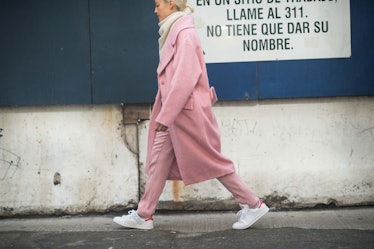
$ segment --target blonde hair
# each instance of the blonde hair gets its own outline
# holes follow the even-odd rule
[[[166,4],[167,3],[170,3],[168,2],[173,1],[178,11],[184,11],[188,8],[191,13],[195,10],[192,7],[187,4],[187,0],[164,0]]]

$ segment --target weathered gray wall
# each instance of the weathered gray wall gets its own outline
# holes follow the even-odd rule
[[[139,196],[143,189],[145,177],[143,173],[148,121],[124,125],[123,112],[127,122],[131,123],[139,112],[135,106],[128,107],[126,112],[118,105],[100,106],[22,107],[0,108],[0,160],[0,216],[39,214],[102,212],[136,207]],[[274,207],[294,207],[298,208],[333,203],[340,206],[374,204],[374,97],[360,97],[355,98],[336,98],[285,100],[274,100],[255,102],[219,102],[214,108],[221,130],[223,152],[234,161],[238,172],[257,194]],[[160,201],[159,208],[176,209],[223,209],[234,208],[235,204],[230,195],[215,179],[200,184],[185,186],[180,182],[168,182]],[[141,106],[140,120],[149,115],[149,107]]]

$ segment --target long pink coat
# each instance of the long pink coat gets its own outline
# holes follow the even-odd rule
[[[170,32],[164,45],[162,57],[157,70],[158,78],[158,90],[151,116],[149,132],[147,152],[146,173],[149,172],[151,151],[155,136],[156,121],[168,127],[176,159],[169,176],[168,180],[183,180],[186,185],[200,182],[206,180],[223,176],[234,172],[233,162],[221,154],[220,136],[217,122],[212,110],[212,105],[216,100],[214,88],[210,88],[204,59],[198,35],[194,26],[193,15],[188,15],[179,19]]]

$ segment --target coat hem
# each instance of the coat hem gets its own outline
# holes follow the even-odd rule
[[[168,179],[166,180],[175,181],[183,181],[183,182],[186,186],[199,183],[210,180],[215,179],[229,175],[233,173],[235,173],[235,169],[233,169],[229,172],[227,172],[220,174],[215,175],[217,176],[211,176],[199,179],[195,179],[192,181],[186,181],[182,179]]]

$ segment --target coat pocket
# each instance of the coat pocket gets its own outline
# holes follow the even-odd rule
[[[185,110],[193,110],[194,104],[194,100],[192,96],[190,96],[183,108]]]

